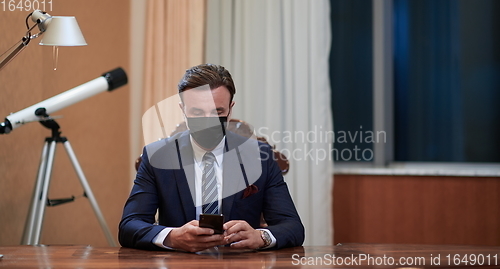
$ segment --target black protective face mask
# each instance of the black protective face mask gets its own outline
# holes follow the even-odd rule
[[[190,133],[193,138],[199,145],[205,149],[212,149],[216,147],[221,141],[225,135],[225,131],[227,124],[227,117],[186,117]]]

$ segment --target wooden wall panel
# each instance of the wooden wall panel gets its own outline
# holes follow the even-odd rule
[[[358,175],[335,175],[334,198],[334,242],[383,243],[449,244],[494,245],[500,245],[500,209],[500,178],[444,177],[418,176],[380,176]]]
[[[129,70],[129,26],[130,2],[122,0],[52,0],[52,10],[45,10],[52,15],[71,15],[76,17],[88,44],[84,47],[60,47],[59,53],[58,71],[52,70],[52,48],[39,46],[40,38],[35,40],[10,64],[0,72],[0,118],[15,112],[98,77],[103,73],[118,67]],[[101,93],[54,113],[64,117],[58,120],[64,136],[68,137],[108,224],[115,238],[124,203],[130,189],[129,162],[129,90],[127,85],[109,93]],[[34,185],[44,139],[50,132],[37,123],[30,123],[15,130],[10,134],[0,136],[0,245],[15,245],[20,243]],[[87,199],[79,198],[75,202],[55,207],[47,208],[41,242],[45,244],[90,244],[96,246],[106,246],[107,242]],[[49,195],[52,199],[74,195],[81,197],[83,190],[63,147],[59,145],[57,149],[53,175]],[[5,51],[25,33],[24,19],[30,13],[18,11],[3,12],[0,18],[0,31],[2,35],[0,51]]]

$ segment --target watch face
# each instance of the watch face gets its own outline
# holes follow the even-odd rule
[[[262,231],[261,229],[261,232],[262,238],[265,244],[264,247],[266,247],[270,245],[272,241],[270,237],[270,236],[267,231]]]

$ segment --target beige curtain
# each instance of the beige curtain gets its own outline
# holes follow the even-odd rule
[[[147,4],[144,75],[143,100],[143,112],[160,101],[170,96],[174,95],[177,91],[176,85],[186,69],[194,65],[201,64],[203,60],[204,40],[205,0],[186,0],[182,1],[174,0],[148,0]]]
[[[306,238],[305,245],[329,245],[332,241],[332,189],[333,185],[332,174],[333,165],[332,154],[332,112],[330,108],[330,88],[328,70],[328,61],[331,41],[330,24],[330,6],[328,0],[275,0],[271,1],[263,0],[242,1],[238,0],[208,0],[207,5],[206,61],[223,65],[229,69],[235,81],[237,92],[235,96],[234,117],[247,121],[254,125],[257,135],[266,136],[268,141],[288,157],[290,164],[290,171],[285,178],[295,203],[306,229]]]
[[[177,84],[187,68],[203,63],[204,55],[204,36],[205,14],[206,5],[205,0],[147,0],[146,7],[143,81],[142,94],[142,114],[152,108],[158,111],[158,103],[177,93]],[[149,118],[143,117],[142,126],[144,139],[141,146],[152,141],[148,136],[161,136],[154,131],[158,126],[158,118]],[[168,115],[174,115],[179,109],[175,106],[166,108],[173,111],[161,111]],[[167,135],[173,126],[165,127]]]

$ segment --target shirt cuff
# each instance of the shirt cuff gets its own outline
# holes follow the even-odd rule
[[[270,245],[269,245],[266,247],[260,249],[266,249],[274,247],[276,245],[277,241],[276,239],[271,232],[267,229],[256,229],[259,230],[265,231],[270,235],[271,241]]]
[[[162,230],[154,237],[152,241],[156,246],[167,249],[173,250],[175,249],[164,245],[164,241],[172,229],[175,229],[172,227],[167,227]]]

